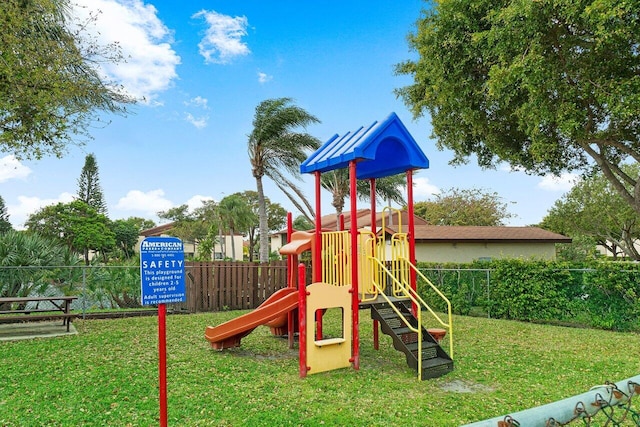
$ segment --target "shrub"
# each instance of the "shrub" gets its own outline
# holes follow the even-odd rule
[[[584,290],[582,297],[584,308],[589,314],[592,326],[600,328],[623,331],[627,330],[640,329],[640,281],[640,269],[638,264],[624,263],[599,263],[596,268],[585,275]]]
[[[419,268],[424,275],[450,299],[455,314],[480,314],[492,317],[526,321],[563,322],[619,331],[640,330],[640,264],[617,262],[570,263],[551,261],[511,259],[469,264],[438,264],[420,263]],[[418,280],[418,290],[427,303],[437,310],[444,311],[446,306],[423,280]]]

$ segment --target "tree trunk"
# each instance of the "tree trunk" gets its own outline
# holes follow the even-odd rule
[[[231,240],[232,253],[231,255],[232,261],[236,261],[235,254],[235,246],[234,237],[235,237],[233,228],[230,228]]]
[[[253,262],[254,258],[255,240],[255,236],[252,230],[250,230],[249,233],[249,262]]]
[[[347,196],[337,191],[333,195],[332,205],[336,212],[336,231],[340,230],[340,216],[342,215],[345,203],[345,197]]]
[[[259,261],[266,264],[269,260],[269,252],[268,229],[268,219],[266,209],[266,204],[262,182],[261,177],[256,177],[256,181],[258,197],[259,225],[259,242],[260,246],[259,251]]]

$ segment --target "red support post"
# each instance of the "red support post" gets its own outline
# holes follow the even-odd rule
[[[315,255],[313,259],[313,266],[312,270],[313,274],[313,282],[322,282],[322,262],[321,258],[322,254],[321,225],[321,173],[317,171],[314,173],[315,177],[315,251]]]
[[[288,287],[295,287],[296,283],[296,276],[294,266],[297,265],[297,255],[289,255],[287,258],[287,270],[289,278]],[[288,337],[288,343],[289,349],[293,349],[294,347],[295,322],[294,321],[294,311],[290,311],[287,315]],[[291,242],[293,232],[292,213],[288,211],[287,216],[287,242]]]
[[[158,305],[158,334],[159,342],[158,346],[159,350],[159,393],[160,415],[160,427],[167,427],[168,418],[167,403],[167,381],[166,358],[166,304],[162,303]]]
[[[288,287],[293,287],[295,283],[295,276],[294,265],[292,264],[292,260],[291,256],[287,256],[287,262],[288,282]],[[292,218],[292,213],[288,211],[286,220],[287,226],[287,243],[291,242],[292,235],[293,231]]]
[[[376,206],[376,182],[374,177],[370,181],[370,198],[371,204],[370,208],[371,212],[371,230],[376,237],[377,229]]]

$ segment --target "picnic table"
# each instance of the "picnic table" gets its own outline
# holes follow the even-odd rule
[[[32,297],[0,297],[0,307],[9,304],[16,304],[25,308],[4,310],[0,310],[0,323],[10,323],[26,321],[57,319],[61,319],[69,332],[72,317],[75,315],[71,313],[71,303],[79,297],[76,296],[36,296]],[[36,307],[28,307],[28,302],[36,302]],[[39,303],[44,303],[45,307],[41,307]]]

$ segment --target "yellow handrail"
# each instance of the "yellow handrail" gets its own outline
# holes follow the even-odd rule
[[[394,212],[398,215],[397,216],[398,221],[397,228],[398,232],[401,232],[402,228],[402,211],[399,209],[393,208],[389,206],[383,208],[382,215],[382,223],[381,225],[383,230],[383,232],[386,227],[385,214],[386,211],[389,211],[389,215],[391,218]]]
[[[397,283],[402,290],[402,292],[395,296],[402,296],[407,297],[420,308],[416,314],[420,313],[422,307],[426,308],[429,312],[444,328],[448,329],[449,339],[449,355],[453,361],[454,354],[453,347],[453,328],[451,303],[438,288],[434,285],[413,265],[406,260],[404,260],[408,266],[416,271],[447,304],[448,323],[445,323],[440,317],[411,287],[401,284],[385,266],[381,264],[379,260],[373,260],[378,263],[383,271],[387,273],[395,283]],[[389,302],[389,298],[382,294],[381,295]]]
[[[405,257],[404,262],[419,275],[421,279],[425,281],[438,295],[442,299],[446,302],[447,306],[448,323],[446,323],[429,307],[416,292],[416,295],[423,305],[431,314],[443,327],[448,329],[450,351],[449,355],[453,361],[453,333],[452,310],[451,302],[449,300],[436,286],[419,271],[416,266],[409,262]],[[408,288],[413,291],[409,286]]]
[[[441,326],[448,330],[449,338],[450,356],[453,360],[453,333],[452,310],[451,303],[448,298],[409,261],[408,240],[406,233],[395,233],[391,239],[391,260],[392,268],[395,274],[388,270],[383,264],[381,265],[388,276],[393,279],[393,295],[397,297],[406,296],[407,292],[414,292],[409,285],[410,283],[410,276],[409,272],[412,268],[420,278],[426,282],[447,305],[448,323],[444,322],[438,314],[434,312],[430,306],[426,304],[418,294],[415,295],[420,304],[416,303],[417,306],[426,308]]]
[[[389,305],[396,313],[408,329],[417,334],[417,340],[418,344],[417,348],[418,354],[417,353],[418,369],[418,380],[421,380],[422,372],[422,327],[421,312],[420,310],[416,313],[417,327],[413,327],[406,319],[404,315],[400,312],[387,295],[383,293],[378,283],[373,282],[373,285],[378,288],[379,294]],[[370,261],[375,264],[378,264],[381,270],[387,273],[387,275],[394,283],[398,281],[384,265],[376,258],[370,257]],[[419,304],[417,300],[411,293],[407,292],[405,296],[410,299],[413,303],[417,305]]]

